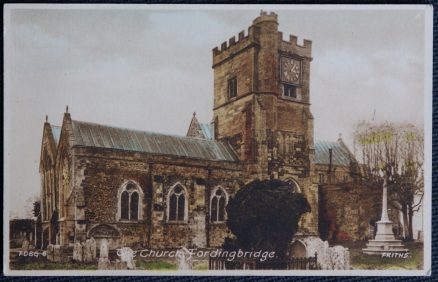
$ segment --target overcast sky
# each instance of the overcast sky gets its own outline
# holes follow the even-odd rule
[[[56,9],[11,9],[5,18],[5,167],[5,189],[12,191],[10,204],[13,215],[24,216],[26,199],[39,194],[40,183],[38,170],[43,124],[47,113],[52,124],[60,126],[67,103],[73,119],[150,131],[185,135],[193,112],[197,112],[200,122],[209,122],[212,118],[213,90],[212,49],[250,26],[253,19],[259,15],[261,7],[211,10],[163,9],[61,9],[59,5]],[[425,12],[424,8],[388,10],[328,9],[322,10],[295,8],[291,10],[271,6],[263,8],[279,15],[279,29],[287,40],[289,34],[297,35],[300,41],[304,38],[312,40],[313,58],[310,83],[311,110],[315,118],[315,140],[336,140],[339,132],[350,146],[354,123],[360,120],[391,121],[423,124],[425,61]]]

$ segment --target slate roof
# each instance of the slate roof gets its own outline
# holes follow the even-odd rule
[[[229,161],[234,162],[239,160],[229,145],[219,141],[178,136],[167,135],[109,126],[73,120],[72,123],[75,140],[75,145],[80,146],[104,148],[148,153],[174,156],[215,161]]]
[[[58,145],[60,137],[61,132],[61,128],[60,126],[56,126],[52,125],[51,128],[54,139],[56,145]]]
[[[339,165],[348,166],[352,160],[355,163],[355,159],[346,146],[342,141],[338,142],[321,141],[317,141],[315,144],[315,163],[320,164],[330,164],[329,155],[329,149],[332,148],[332,165]]]

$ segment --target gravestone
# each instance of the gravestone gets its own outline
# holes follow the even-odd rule
[[[95,239],[93,238],[95,237],[91,237],[90,240],[90,244],[92,255],[93,260],[95,260],[97,256],[96,254],[97,250],[97,244]]]
[[[87,263],[93,261],[93,253],[92,251],[90,239],[87,239],[85,242],[83,250],[83,261]]]
[[[301,240],[304,244],[306,248],[308,254],[313,256],[313,254],[317,253],[318,257],[317,259],[318,263],[322,270],[347,270],[351,269],[350,262],[350,253],[348,249],[339,245],[334,246],[330,247],[327,241],[323,241],[319,238],[315,237],[306,237]]]
[[[21,250],[24,251],[29,251],[29,241],[26,239],[24,239],[22,243],[22,245]]]
[[[108,251],[109,253],[108,246],[108,241],[105,237],[101,240],[99,258],[98,265],[98,269],[101,270],[106,270],[110,269],[110,262],[108,258]]]
[[[48,245],[47,246],[47,252],[46,250],[47,257],[46,255],[47,260],[52,261],[54,260],[53,255],[53,251],[54,245],[50,244]]]
[[[134,251],[130,248],[128,247],[124,247],[119,250],[120,252],[121,262],[126,262],[126,265],[128,269],[135,269],[134,255]]]
[[[104,237],[101,241],[100,247],[100,251],[99,258],[102,259],[108,259],[108,252],[109,254],[108,245],[108,240],[105,238]]]
[[[81,243],[78,241],[77,240],[74,244],[73,251],[73,260],[75,261],[82,262],[83,260],[83,249]]]
[[[53,261],[56,262],[60,262],[62,261],[61,246],[59,245],[54,245],[53,248]]]

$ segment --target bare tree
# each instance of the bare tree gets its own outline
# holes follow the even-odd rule
[[[422,129],[411,124],[397,124],[388,122],[381,124],[374,124],[367,122],[360,122],[356,127],[354,135],[355,150],[360,154],[365,168],[364,178],[373,184],[381,186],[383,182],[380,172],[385,172],[383,177],[387,177],[389,197],[393,208],[400,210],[403,216],[405,234],[407,240],[413,240],[413,228],[412,223],[413,213],[419,210],[421,206],[424,192],[424,137]]]

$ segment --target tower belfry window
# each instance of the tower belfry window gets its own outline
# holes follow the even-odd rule
[[[236,79],[235,77],[228,80],[228,95],[229,99],[233,98],[237,96],[237,77]]]
[[[298,88],[295,86],[287,84],[284,84],[283,87],[283,96],[293,98],[297,98],[298,94]]]

